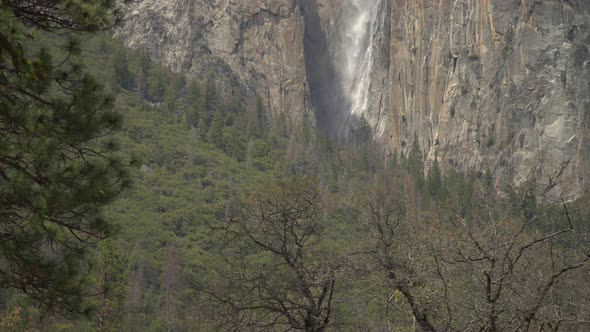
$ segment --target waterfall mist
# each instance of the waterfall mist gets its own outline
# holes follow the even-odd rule
[[[345,13],[345,17],[342,32],[342,38],[340,42],[340,58],[336,58],[336,63],[342,64],[342,77],[341,79],[344,96],[349,100],[350,107],[349,111],[351,115],[360,117],[365,113],[368,107],[368,102],[370,82],[370,77],[373,61],[373,38],[379,1],[377,0],[348,0],[349,4]]]
[[[357,119],[365,115],[369,107],[371,76],[373,61],[373,43],[381,0],[342,0],[338,13],[331,24],[329,32],[324,28],[317,13],[318,8],[308,1],[304,7],[306,22],[306,35],[305,42],[307,74],[312,101],[317,110],[317,120],[318,126],[333,135],[345,140],[349,137],[351,127]]]

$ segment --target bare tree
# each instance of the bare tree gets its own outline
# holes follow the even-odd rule
[[[374,261],[391,284],[394,290],[402,294],[419,327],[424,331],[583,331],[589,328],[586,298],[589,291],[582,287],[590,258],[588,235],[578,233],[567,203],[560,202],[560,213],[549,213],[551,185],[542,186],[535,184],[509,199],[482,193],[476,200],[475,209],[465,216],[461,209],[462,202],[450,199],[446,205],[426,211],[414,211],[390,185],[377,188],[364,204],[365,219],[371,226],[373,237],[371,242]],[[547,208],[531,208],[530,200],[542,202]]]
[[[331,325],[332,314],[331,309],[336,277],[335,267],[322,254],[322,243],[326,226],[322,205],[322,196],[315,183],[306,179],[298,179],[274,184],[238,203],[230,214],[224,232],[230,248],[226,255],[232,266],[225,272],[220,280],[224,285],[218,288],[226,291],[211,293],[213,300],[226,308],[227,315],[224,319],[224,327],[233,330],[273,330],[279,328],[289,330],[324,331]]]

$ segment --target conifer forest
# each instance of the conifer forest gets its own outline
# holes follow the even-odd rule
[[[206,0],[126,1],[104,0],[0,0],[0,331],[307,331],[493,332],[510,331],[590,331],[590,177],[590,102],[584,100],[590,86],[590,39],[580,37],[590,30],[590,6],[574,1],[477,0],[473,1],[377,0],[271,0],[237,1]],[[490,84],[486,64],[491,55],[453,44],[453,38],[471,40],[469,32],[457,33],[433,55],[423,55],[423,46],[408,46],[409,53],[396,52],[412,28],[418,35],[451,23],[435,17],[478,15],[469,1],[489,12],[481,20],[495,18],[494,61],[504,56],[506,68],[519,47],[542,42],[526,34],[540,33],[570,41],[559,51],[538,53],[538,63],[517,73],[499,68]],[[233,17],[245,18],[234,25],[236,51],[260,40],[261,47],[227,60],[219,50],[227,40],[209,32]],[[274,33],[293,31],[280,42],[299,40],[303,51],[291,50],[301,68],[276,65]],[[523,9],[510,14],[531,16],[503,34],[504,5]],[[417,69],[409,71],[395,65],[380,67],[385,58],[408,57]],[[200,31],[189,39],[190,51],[172,35],[190,28]],[[490,99],[515,99],[488,112],[486,92],[498,90]],[[211,10],[192,20],[165,20],[171,12],[191,18],[192,11]],[[412,74],[434,84],[417,89],[406,81]],[[558,28],[538,28],[547,15],[562,21]],[[438,84],[435,78],[464,74],[463,82]],[[186,52],[198,54],[190,67],[180,62]],[[396,91],[391,98],[375,100],[378,90]],[[444,59],[435,67],[427,64],[434,55]],[[334,32],[325,23],[333,10]],[[488,43],[483,31],[473,43]],[[417,17],[414,5],[427,13]],[[580,115],[570,120],[567,109]],[[557,76],[543,76],[552,69]]]

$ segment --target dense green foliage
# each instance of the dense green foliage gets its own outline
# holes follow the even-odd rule
[[[534,235],[561,229],[564,220],[561,205],[539,208],[532,188],[506,189],[507,201],[494,194],[492,175],[448,170],[443,174],[437,160],[427,164],[416,137],[405,152],[388,155],[371,139],[371,130],[365,118],[357,120],[349,144],[342,144],[314,131],[308,123],[289,125],[283,117],[272,119],[261,98],[223,90],[213,75],[192,80],[162,68],[142,54],[128,50],[106,36],[98,36],[83,43],[81,58],[94,77],[117,97],[114,110],[126,120],[115,138],[122,151],[139,159],[142,167],[133,174],[134,186],[109,205],[104,217],[120,230],[118,236],[99,245],[88,278],[93,293],[87,299],[94,309],[89,317],[67,319],[57,316],[45,317],[35,301],[9,288],[0,295],[0,329],[14,330],[45,329],[65,331],[123,330],[136,331],[290,330],[413,331],[416,317],[421,328],[431,326],[437,330],[460,330],[468,317],[476,327],[489,326],[487,321],[478,322],[481,307],[491,307],[478,283],[489,275],[508,281],[534,295],[536,285],[529,285],[527,270],[541,280],[548,275],[539,255],[527,256],[528,267],[513,274],[483,265],[469,241],[475,239],[487,249],[514,238],[526,244]],[[505,316],[529,318],[528,299],[513,292],[497,296],[501,312],[486,316],[501,321]],[[444,254],[458,248],[474,261],[459,269],[460,256],[451,256],[455,264],[446,264]],[[566,303],[572,298],[571,287],[551,295],[552,304]],[[578,229],[585,221],[582,212],[568,216]],[[556,252],[554,245],[571,248],[556,240],[549,250]],[[38,39],[50,44],[54,37],[42,36]],[[552,322],[562,318],[539,314]],[[584,240],[572,235],[570,244]],[[572,254],[562,261],[579,258]]]
[[[113,110],[114,98],[90,75],[78,56],[80,51],[77,33],[93,31],[110,26],[116,18],[113,1],[47,1],[33,6],[29,1],[2,1],[0,12],[0,288],[19,288],[46,308],[55,311],[85,311],[84,298],[88,291],[88,274],[91,269],[88,263],[89,249],[93,243],[112,234],[112,224],[101,215],[102,208],[129,184],[127,169],[130,159],[117,154],[117,145],[109,138],[121,125],[121,115]]]

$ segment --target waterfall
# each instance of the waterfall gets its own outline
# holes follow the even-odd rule
[[[349,138],[351,128],[357,119],[364,116],[373,127],[378,126],[378,118],[369,110],[372,104],[371,80],[375,73],[373,66],[374,59],[378,54],[376,37],[379,31],[382,16],[380,11],[385,0],[341,0],[333,11],[338,14],[330,18],[329,25],[322,21],[316,1],[302,1],[304,11],[306,28],[305,41],[305,57],[307,78],[309,85],[311,100],[316,109],[316,120],[319,127],[344,141]]]
[[[344,97],[348,99],[349,110],[350,116],[356,117],[366,116],[369,105],[371,72],[373,64],[373,43],[375,31],[377,28],[378,12],[380,0],[346,0],[347,4],[343,15],[342,34],[339,47],[340,59],[335,59],[342,64],[341,82]]]

